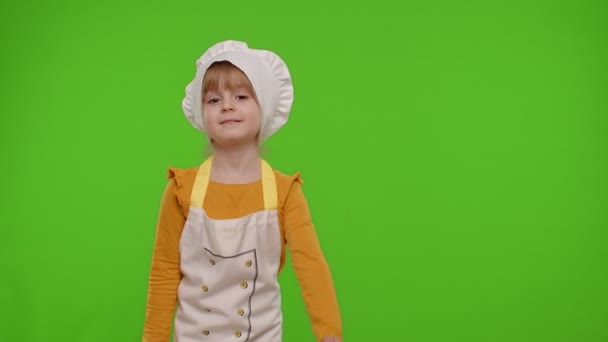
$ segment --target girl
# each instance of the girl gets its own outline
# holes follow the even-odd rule
[[[293,89],[290,74],[284,62],[274,52],[251,49],[244,42],[224,41],[209,48],[197,61],[197,72],[194,79],[186,88],[186,96],[182,104],[186,116],[193,126],[207,134],[213,152],[200,166],[186,169],[169,168],[169,180],[162,197],[151,266],[143,336],[142,342],[168,342],[173,322],[175,342],[214,341],[281,342],[282,338],[281,294],[277,277],[284,265],[286,248],[290,250],[293,265],[317,341],[340,342],[342,335],[342,323],[331,274],[321,250],[301,186],[302,182],[299,173],[289,176],[275,170],[259,156],[259,145],[286,123],[293,100]]]

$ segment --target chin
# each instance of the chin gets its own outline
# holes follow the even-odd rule
[[[255,136],[247,136],[245,137],[242,136],[238,137],[223,137],[215,138],[214,137],[215,145],[227,147],[231,147],[249,144],[256,144],[257,146],[257,137]]]

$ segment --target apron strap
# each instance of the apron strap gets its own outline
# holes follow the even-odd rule
[[[278,199],[275,175],[273,169],[266,161],[262,159],[261,164],[262,184],[263,188],[264,206],[265,210],[273,210],[278,208]],[[205,160],[199,168],[192,190],[190,204],[194,207],[202,208],[209,182],[212,160],[212,156]]]
[[[270,165],[266,161],[262,159],[262,180],[265,210],[274,210],[278,208],[278,199],[276,181],[274,172]]]
[[[201,208],[203,207],[204,200],[206,192],[208,185],[211,168],[212,156],[205,160],[199,168],[196,176],[191,195],[190,205],[194,207]]]

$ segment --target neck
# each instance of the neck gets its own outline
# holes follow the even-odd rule
[[[213,161],[211,168],[211,172],[210,179],[217,182],[228,183],[247,183],[255,181],[261,177],[260,158],[258,152],[257,144],[253,143],[239,146],[214,146]]]

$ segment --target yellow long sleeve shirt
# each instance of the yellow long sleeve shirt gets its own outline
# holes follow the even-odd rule
[[[314,334],[319,342],[326,336],[342,336],[342,322],[330,269],[322,252],[306,199],[301,189],[302,181],[299,173],[290,176],[274,170],[279,200],[279,218],[282,240],[282,251],[279,272],[284,268],[286,248],[289,248],[292,264],[301,288],[306,308],[311,321]],[[169,342],[173,316],[177,303],[177,289],[181,279],[179,245],[180,238],[189,210],[191,193],[198,167],[183,169],[170,167],[168,175],[169,180],[162,195],[148,285],[148,294],[142,342]],[[262,186],[262,180],[246,184],[227,184],[210,181],[203,206],[208,216],[214,219],[227,219],[241,217],[264,209]]]

